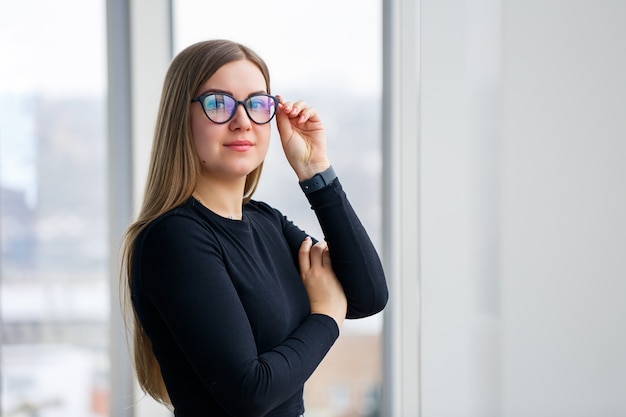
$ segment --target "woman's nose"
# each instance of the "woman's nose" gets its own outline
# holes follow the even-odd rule
[[[250,128],[252,122],[249,117],[243,104],[242,103],[238,103],[233,117],[230,122],[231,123],[231,127],[235,129],[238,128],[242,129],[246,129]]]

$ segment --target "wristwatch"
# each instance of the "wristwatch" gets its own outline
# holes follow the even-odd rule
[[[337,177],[337,176],[332,166],[320,173],[315,174],[312,178],[303,181],[299,183],[301,188],[305,194],[309,194],[319,190],[325,187],[333,182]]]

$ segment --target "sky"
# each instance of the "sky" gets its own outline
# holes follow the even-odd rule
[[[102,95],[106,93],[106,53],[105,4],[104,0],[57,0],[53,1],[33,0],[0,0],[0,95],[24,94],[36,92],[45,96]]]

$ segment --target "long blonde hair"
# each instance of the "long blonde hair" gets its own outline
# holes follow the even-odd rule
[[[171,63],[165,78],[158,112],[143,203],[136,221],[127,228],[123,242],[120,288],[124,315],[133,345],[135,368],[140,385],[145,392],[160,402],[171,405],[158,362],[153,354],[151,342],[145,333],[132,306],[130,298],[131,270],[135,241],[142,230],[160,215],[181,204],[189,198],[197,185],[200,163],[194,147],[190,124],[190,105],[194,94],[217,70],[227,63],[238,60],[249,60],[258,66],[264,76],[269,94],[270,90],[269,72],[265,63],[255,52],[240,44],[226,40],[211,40],[194,44],[181,51]],[[257,187],[263,164],[247,175],[242,202],[249,201]]]

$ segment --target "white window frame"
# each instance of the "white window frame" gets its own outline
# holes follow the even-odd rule
[[[158,417],[172,415],[166,409],[141,392],[137,385],[120,311],[119,290],[119,253],[122,234],[137,213],[143,192],[143,180],[147,171],[153,132],[163,79],[172,57],[172,6],[170,0],[107,0],[108,98],[108,125],[109,207],[111,299],[110,346],[110,415],[118,417]]]
[[[385,312],[383,329],[384,339],[383,416],[420,416],[420,380],[419,376],[420,310],[419,292],[420,274],[420,233],[419,216],[420,170],[419,159],[420,131],[420,61],[419,32],[420,0],[383,0],[383,217],[383,247],[385,266],[390,289],[390,302]]]

